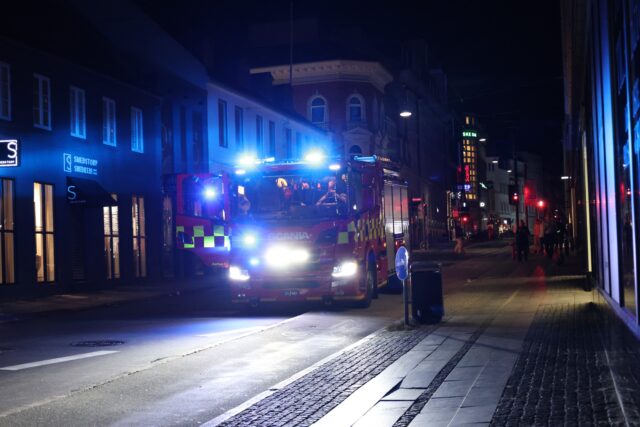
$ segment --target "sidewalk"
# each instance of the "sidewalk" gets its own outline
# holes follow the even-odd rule
[[[471,249],[472,256],[445,271],[445,303],[447,315],[441,324],[405,328],[400,324],[389,327],[321,363],[309,372],[273,387],[247,404],[210,421],[205,425],[242,426],[250,425],[289,426],[449,426],[467,424],[490,425],[640,424],[640,345],[600,298],[597,291],[582,291],[583,277],[574,273],[575,259],[560,267],[541,257],[532,256],[528,264],[510,261],[510,249],[502,246],[501,255],[482,256],[483,248]]]
[[[181,293],[195,291],[212,287],[212,282],[203,278],[180,281],[169,281],[150,284],[126,285],[117,286],[111,289],[106,289],[30,298],[14,298],[0,299],[0,323],[18,320],[22,318],[49,314],[59,312],[80,311],[98,307],[132,301],[145,300],[170,295],[176,295]]]

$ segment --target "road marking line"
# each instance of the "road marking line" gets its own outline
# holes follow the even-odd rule
[[[196,335],[199,337],[204,337],[208,338],[212,337],[221,336],[239,333],[250,333],[256,331],[260,331],[267,327],[273,325],[266,325],[264,326],[259,326],[251,327],[236,329],[225,330],[216,332],[201,334]]]
[[[97,351],[95,352],[85,353],[76,355],[57,358],[28,363],[22,364],[3,367],[0,367],[0,370],[11,371],[15,371],[48,365],[66,362],[76,360],[100,356],[119,352],[117,351]]]
[[[367,336],[332,354],[315,363],[309,367],[270,387],[268,389],[237,406],[214,418],[202,424],[203,427],[216,427],[249,407],[268,397],[280,389],[285,387],[300,378],[315,370],[322,365],[336,358],[342,354],[372,339],[386,329],[388,325],[375,331]]]

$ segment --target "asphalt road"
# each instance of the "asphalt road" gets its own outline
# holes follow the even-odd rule
[[[219,303],[219,288],[195,293],[16,322],[0,324],[0,425],[58,425],[62,426],[115,425],[197,425],[213,418],[386,325],[402,317],[402,300],[400,295],[383,295],[367,310],[336,308],[328,310],[317,307],[306,307],[295,310],[271,309],[253,313],[235,312]]]
[[[220,288],[205,291],[9,323],[0,324],[0,426],[175,425],[198,425],[218,416],[381,328],[403,318],[402,295],[382,295],[367,309],[304,307],[289,310],[273,309],[256,312],[236,312],[220,303]],[[514,263],[505,244],[500,242],[470,249],[464,260],[452,255],[450,249],[429,256],[444,262],[445,306],[449,314],[487,310],[493,301],[510,296],[515,291],[505,282],[499,298],[486,292],[483,282],[498,282],[510,276],[530,276],[534,266]],[[92,343],[113,345],[90,347]]]

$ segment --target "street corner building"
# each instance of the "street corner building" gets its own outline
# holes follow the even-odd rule
[[[160,99],[152,94],[70,62],[6,39],[0,41],[0,296],[25,296],[113,286],[125,281],[130,283],[156,276],[154,265],[159,265],[162,233],[161,212],[161,158],[159,138]]]
[[[565,185],[567,209],[571,216],[576,241],[584,256],[586,269],[601,295],[636,334],[640,335],[638,311],[638,271],[640,250],[637,224],[640,217],[640,181],[638,168],[640,164],[640,70],[638,66],[640,58],[640,1],[615,1],[595,0],[586,2],[565,0],[562,4],[562,23],[565,105],[564,150]]]

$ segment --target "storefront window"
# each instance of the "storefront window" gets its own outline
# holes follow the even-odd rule
[[[36,278],[38,282],[53,282],[55,278],[54,232],[53,209],[53,185],[34,182],[34,214],[36,253]]]
[[[15,283],[15,269],[14,246],[14,181],[10,179],[0,179],[1,202],[0,207],[0,284],[8,284]]]
[[[145,218],[144,197],[132,196],[132,219],[134,268],[135,277],[146,277],[147,273],[146,264],[146,241]]]
[[[104,206],[103,211],[104,239],[104,249],[106,272],[107,279],[116,279],[120,277],[119,241],[119,231],[118,210],[118,206]],[[113,199],[117,200],[117,194],[112,194]]]

